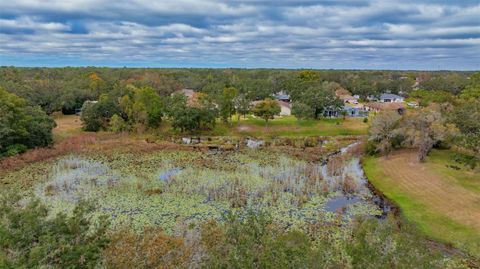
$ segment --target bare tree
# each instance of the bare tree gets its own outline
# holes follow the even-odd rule
[[[369,130],[369,140],[376,142],[376,150],[382,154],[388,156],[392,149],[392,142],[394,137],[398,135],[398,130],[397,130],[400,125],[401,117],[396,111],[383,111],[376,115],[372,122],[371,126]]]
[[[420,162],[424,162],[427,156],[435,144],[444,141],[449,141],[457,135],[458,131],[454,124],[447,123],[445,118],[441,112],[441,107],[438,105],[432,105],[419,111],[412,111],[405,116],[402,127],[400,130],[405,136],[404,145],[409,146],[418,147],[418,159]]]

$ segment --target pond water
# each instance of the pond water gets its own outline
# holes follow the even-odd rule
[[[176,175],[180,173],[184,169],[176,167],[165,171],[161,173],[160,174],[158,178],[162,181],[166,181],[170,179],[171,177]]]
[[[332,198],[328,201],[326,203],[325,207],[326,211],[337,213],[345,211],[349,205],[352,205],[356,203],[362,202],[362,199],[358,197],[352,196],[354,197],[344,196],[340,196],[338,197]]]
[[[370,190],[368,182],[358,157],[352,157],[349,161],[342,163],[335,173],[332,173],[332,165],[328,162],[335,162],[335,157],[341,157],[349,153],[350,150],[362,143],[359,141],[341,148],[337,156],[331,156],[330,160],[323,164],[321,169],[323,177],[331,186],[336,185],[340,194],[329,198],[325,205],[325,210],[329,212],[348,214],[348,210],[352,205],[365,204],[375,204],[381,210],[382,214],[376,217],[384,218],[391,209],[389,205],[380,197],[376,195]],[[335,186],[331,189],[335,191]],[[346,192],[346,190],[350,190],[350,192]]]
[[[263,140],[257,140],[249,138],[246,141],[246,146],[249,148],[258,148],[264,145],[265,143],[265,141]]]

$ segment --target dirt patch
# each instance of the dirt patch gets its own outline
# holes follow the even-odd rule
[[[252,131],[253,127],[252,129],[252,126],[246,125],[241,125],[237,127],[237,130],[240,132],[247,132]]]

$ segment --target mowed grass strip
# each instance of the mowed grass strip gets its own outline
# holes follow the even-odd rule
[[[395,152],[386,158],[365,157],[364,162],[365,172],[371,183],[399,206],[404,216],[409,220],[419,225],[421,231],[428,236],[440,241],[453,244],[454,246],[467,251],[476,257],[480,257],[480,194],[478,190],[480,183],[480,175],[463,167],[459,171],[446,166],[451,163],[451,151],[433,151],[426,163],[418,163],[416,159],[416,151],[408,150]]]
[[[287,116],[279,117],[269,121],[267,126],[265,120],[251,116],[247,116],[246,118],[241,117],[239,125],[235,117],[233,123],[233,127],[227,130],[227,135],[256,136],[281,136],[285,137],[306,136],[325,136],[348,135],[363,135],[367,133],[368,124],[363,122],[363,118],[348,118],[344,119],[338,118],[324,118],[316,120],[299,120],[293,116]]]

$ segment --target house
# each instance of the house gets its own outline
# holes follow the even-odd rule
[[[391,102],[398,103],[404,102],[404,98],[398,95],[393,94],[389,93],[384,93],[379,97],[380,102],[387,103]]]
[[[192,89],[183,89],[176,92],[175,93],[179,94],[183,94],[187,99],[187,105],[192,106],[194,106],[196,103],[197,105],[199,93],[195,91]]]
[[[280,115],[283,116],[290,116],[291,114],[291,104],[288,102],[277,100],[277,101],[280,106],[281,110]]]
[[[396,110],[399,114],[403,114],[405,110],[405,106],[401,103],[395,102],[383,102],[385,103],[379,102],[372,102],[366,104],[365,107],[367,111],[377,112],[387,110]]]
[[[331,118],[335,118],[339,116],[339,110],[334,108],[328,108],[324,111],[323,116],[326,117]]]
[[[351,117],[367,117],[369,113],[369,111],[364,105],[360,104],[350,105],[351,104],[347,104],[343,107],[343,111],[347,112],[345,114],[345,115]]]
[[[177,91],[177,93],[181,93],[185,95],[188,98],[192,98],[194,96],[195,92],[193,89],[189,89],[185,88],[186,89],[182,89],[179,91]]]
[[[286,94],[284,91],[280,91],[280,92],[272,96],[276,99],[276,100],[285,102],[290,103],[290,95]]]
[[[276,100],[279,105],[281,109],[279,116],[290,116],[291,114],[291,104],[288,102],[277,100]],[[263,101],[259,100],[261,101],[255,101],[251,102],[251,106],[253,107]]]
[[[345,103],[356,104],[360,103],[358,101],[359,97],[358,95],[352,96],[349,91],[342,88],[339,89],[335,91],[335,95]]]

